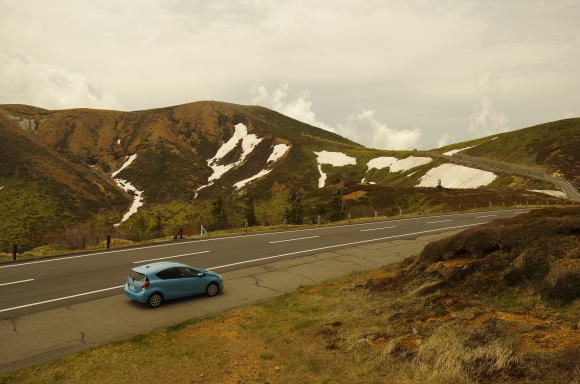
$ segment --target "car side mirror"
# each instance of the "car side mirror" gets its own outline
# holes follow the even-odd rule
[[[205,277],[206,275],[206,274],[202,272],[198,272],[197,277]]]

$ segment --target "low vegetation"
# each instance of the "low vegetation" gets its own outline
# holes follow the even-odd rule
[[[580,373],[580,309],[578,300],[580,296],[580,208],[537,210],[512,219],[500,220],[430,244],[417,256],[379,270],[352,274],[342,279],[299,289],[269,302],[234,310],[212,318],[196,319],[125,341],[79,353],[53,362],[0,377],[0,383],[102,383],[121,382],[130,376],[145,382],[181,383],[516,383],[576,383]]]

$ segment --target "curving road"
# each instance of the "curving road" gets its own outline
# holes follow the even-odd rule
[[[515,164],[507,163],[458,153],[448,156],[433,152],[428,152],[431,156],[444,159],[451,162],[474,167],[494,172],[500,172],[509,174],[513,174],[525,177],[543,181],[553,184],[561,189],[567,196],[569,200],[580,201],[580,193],[565,179],[548,175],[544,172],[535,169],[523,167]]]

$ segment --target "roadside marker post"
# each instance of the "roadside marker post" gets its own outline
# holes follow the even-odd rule
[[[317,223],[319,226],[321,222],[321,218],[320,215],[317,215]]]
[[[107,234],[106,237],[106,249],[110,249],[110,246],[111,238],[110,234]]]
[[[200,237],[203,237],[204,232],[206,234],[208,233],[204,226],[202,225],[200,225]]]

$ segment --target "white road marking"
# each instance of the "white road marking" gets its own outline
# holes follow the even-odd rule
[[[498,215],[485,215],[481,216],[477,216],[476,218],[483,218],[496,216]]]
[[[218,266],[207,268],[205,268],[209,270],[223,268],[243,264],[259,261],[277,258],[304,253],[339,247],[359,244],[371,242],[412,235],[446,230],[466,227],[484,224],[485,222],[479,223],[456,226],[422,231],[417,232],[398,235],[384,237],[340,244],[299,251],[293,252],[272,256],[250,260],[239,262]]]
[[[28,304],[23,305],[15,307],[0,309],[0,312],[6,312],[10,311],[39,305],[69,299],[87,295],[98,293],[110,290],[122,288],[125,286],[123,285],[118,286],[82,293],[54,299],[47,300],[39,302]]]
[[[132,262],[134,264],[144,263],[152,261],[169,259],[176,258],[193,255],[200,254],[208,253],[211,251],[207,250],[205,251],[196,252],[190,253],[177,255],[165,257],[156,258],[138,261]]]
[[[441,221],[426,222],[426,224],[432,224],[436,223],[449,222],[453,220],[439,220]]]
[[[398,235],[384,237],[372,239],[340,244],[293,252],[272,256],[223,265],[209,268],[205,268],[209,270],[244,264],[259,261],[277,258],[315,251],[345,246],[365,243],[412,235],[446,230],[466,227],[483,224],[485,223],[479,223],[456,226],[422,231]],[[4,309],[0,309],[0,313],[39,305],[78,297],[116,289],[123,288],[124,285],[117,286],[93,291],[43,301]]]
[[[321,237],[317,235],[318,236],[312,236],[299,238],[283,240],[273,241],[268,242],[272,244],[275,243],[288,242],[293,241],[309,239]]]
[[[382,227],[378,228],[366,229],[360,230],[361,232],[372,231],[385,229],[389,229],[396,228],[396,226],[390,226],[388,227]]]
[[[185,244],[224,240],[236,239],[248,237],[275,235],[292,232],[298,232],[322,230],[352,226],[368,225],[379,224],[385,222],[394,222],[414,220],[419,220],[429,218],[457,216],[461,216],[477,214],[479,212],[468,212],[464,213],[437,215],[432,216],[400,219],[394,219],[375,221],[366,223],[348,224],[323,227],[297,230],[277,231],[265,233],[224,237],[209,239],[198,239],[173,243],[146,246],[120,249],[93,253],[47,259],[45,260],[38,260],[21,263],[4,265],[0,265],[0,269],[18,267],[43,263],[53,262],[99,255],[108,254],[160,247],[171,246],[177,246]],[[528,211],[531,209],[525,208],[503,210],[500,212],[523,211]]]
[[[35,279],[27,279],[25,280],[16,281],[7,283],[1,283],[0,286],[4,286],[16,284],[27,282],[33,281]]]

